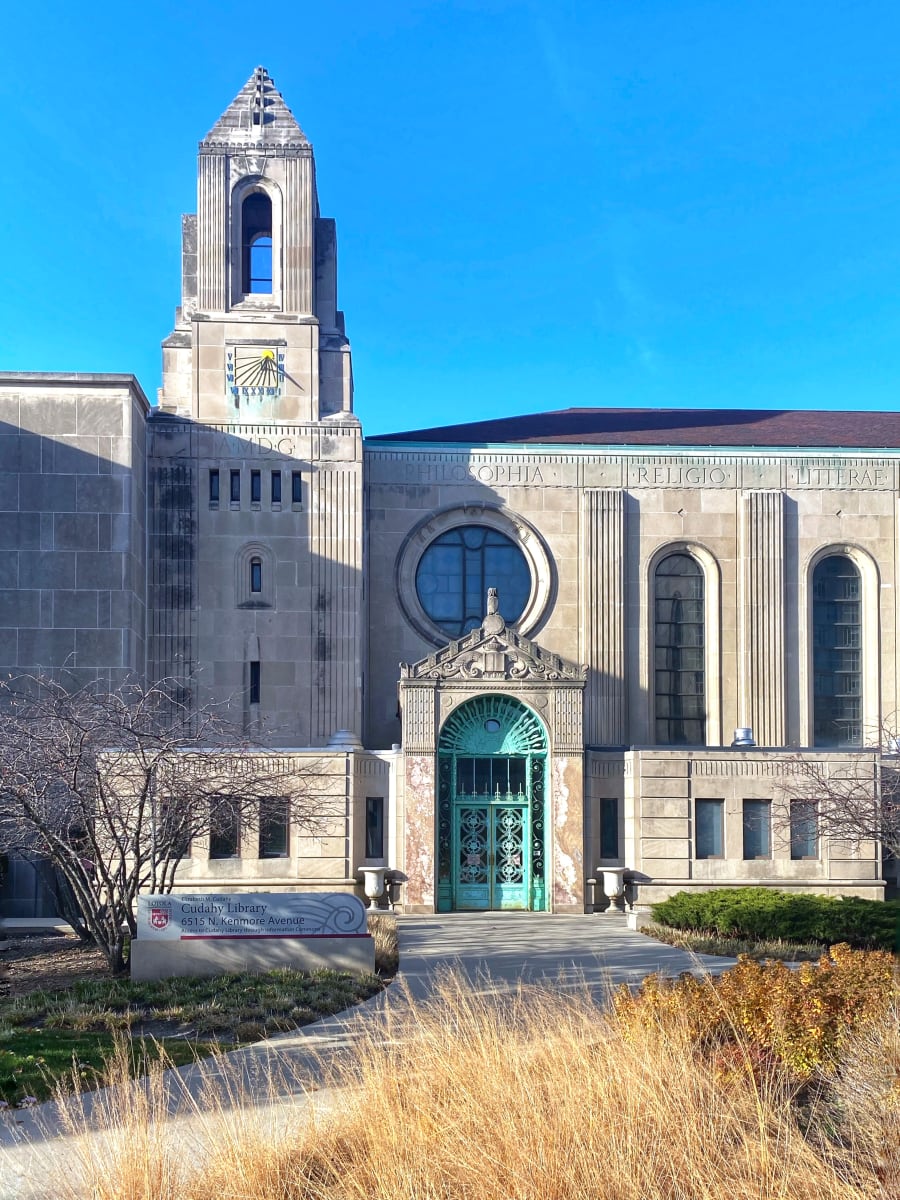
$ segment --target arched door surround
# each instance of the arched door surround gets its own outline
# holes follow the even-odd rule
[[[404,768],[402,840],[405,908],[416,913],[462,909],[536,908],[562,912],[584,911],[583,698],[587,669],[551,653],[505,625],[496,592],[490,592],[482,625],[414,664],[401,664],[399,691],[402,716]]]
[[[513,697],[496,693],[473,697],[451,713],[440,733],[438,752],[438,910],[544,910],[546,906],[546,774],[548,739],[537,715]]]

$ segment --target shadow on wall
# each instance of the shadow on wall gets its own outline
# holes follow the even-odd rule
[[[238,707],[231,718],[277,745],[324,746],[338,728],[361,734],[361,491],[357,425],[319,432],[315,464],[294,440],[226,435],[220,430],[156,413],[136,419],[130,436],[123,433],[123,398],[86,407],[85,397],[55,391],[52,396],[20,396],[31,430],[0,422],[0,676],[52,674],[78,689],[99,679],[112,688],[132,677],[182,679],[185,689]],[[57,909],[45,879],[25,862],[8,869],[0,906],[5,915],[50,915]],[[338,540],[328,522],[346,513],[353,526]],[[214,501],[211,480],[217,470],[219,492]],[[77,433],[80,421],[91,429],[90,436]]]

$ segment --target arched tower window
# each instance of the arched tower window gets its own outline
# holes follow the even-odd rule
[[[856,565],[845,555],[829,555],[816,565],[813,575],[813,745],[818,746],[858,746],[862,744],[862,682],[861,575]]]
[[[654,574],[654,634],[655,738],[659,745],[704,745],[706,740],[704,576],[700,564],[687,553],[673,553],[659,561]]]
[[[241,206],[242,286],[243,294],[271,294],[273,289],[272,202],[264,192],[254,191],[245,197]]]
[[[275,591],[275,558],[271,548],[260,543],[248,543],[238,550],[235,560],[235,600],[238,608],[274,608],[276,600]]]

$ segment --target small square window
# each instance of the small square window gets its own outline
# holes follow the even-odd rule
[[[276,471],[272,471],[271,478],[271,502],[274,504],[280,504],[282,499],[282,481],[281,470]]]
[[[241,474],[239,469],[232,469],[230,473],[230,499],[232,503],[239,503],[241,498]]]
[[[251,503],[261,503],[261,470],[251,470],[250,477],[251,493],[250,497]]]
[[[298,505],[302,504],[303,500],[302,473],[295,470],[292,474],[292,504]]]
[[[209,474],[209,502],[210,506],[219,504],[220,492],[220,473],[218,469],[210,469]]]

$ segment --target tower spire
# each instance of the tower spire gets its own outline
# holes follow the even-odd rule
[[[264,144],[296,148],[310,146],[309,141],[288,107],[265,67],[259,65],[200,145],[201,150],[206,149]]]

